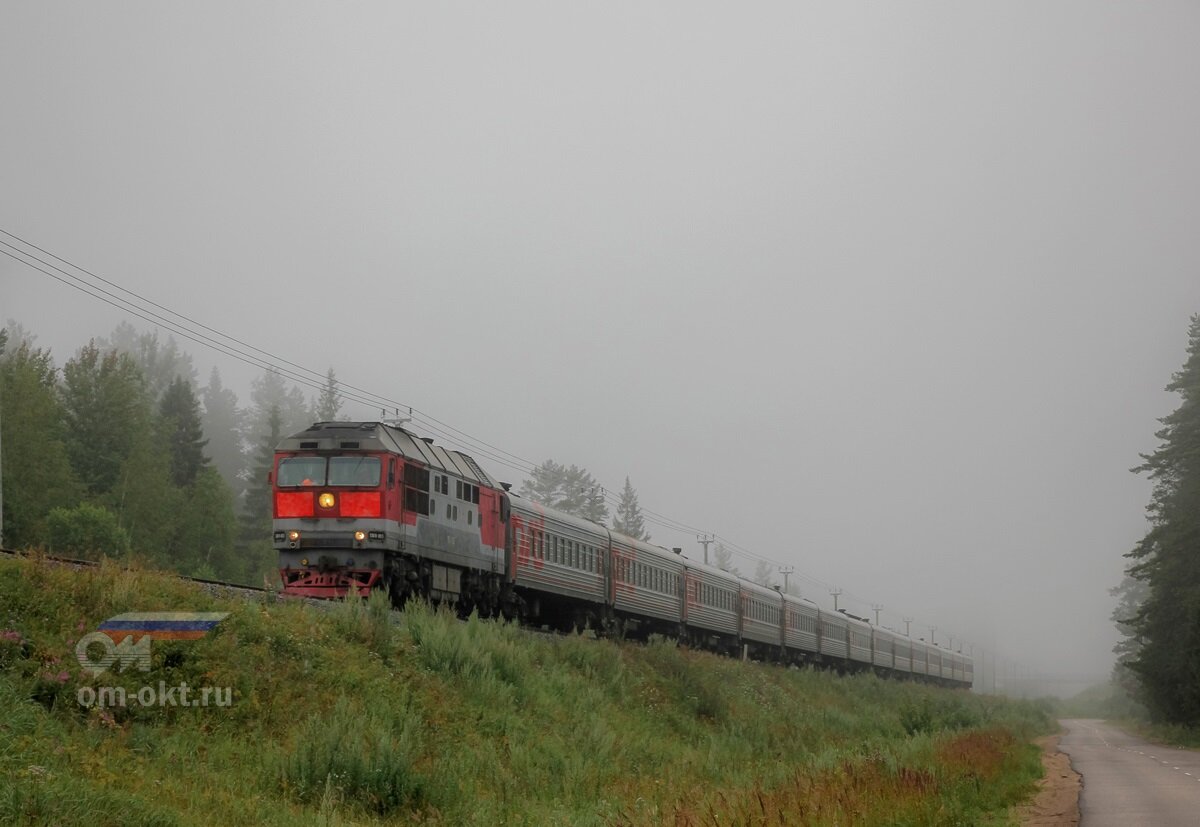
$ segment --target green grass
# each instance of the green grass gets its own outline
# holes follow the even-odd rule
[[[195,825],[216,823],[307,824],[822,824],[936,825],[1005,823],[1007,808],[1028,793],[1041,770],[1029,737],[1052,727],[1043,710],[1035,705],[863,676],[849,677],[728,660],[659,640],[644,647],[578,637],[545,638],[506,624],[457,620],[423,605],[411,605],[397,621],[381,598],[347,601],[324,610],[296,602],[219,602],[196,587],[154,572],[110,566],[78,572],[29,560],[2,560],[0,575],[0,823]],[[108,673],[95,682],[81,672],[74,657],[74,642],[114,613],[154,611],[230,611],[231,616],[201,641],[154,644],[153,672]],[[136,688],[159,683],[233,688],[228,708],[83,709],[76,700],[78,689],[98,684]]]

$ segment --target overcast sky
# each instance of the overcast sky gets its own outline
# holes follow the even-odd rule
[[[796,568],[807,596],[828,607],[827,584],[845,589],[840,605],[864,615],[881,602],[884,623],[902,628],[902,616],[998,649],[1030,670],[1071,677],[1106,675],[1116,634],[1108,620],[1125,553],[1143,533],[1148,484],[1128,472],[1177,400],[1161,390],[1184,360],[1189,315],[1200,311],[1199,6],[1190,2],[816,3],[22,3],[0,0],[0,227],[147,297],[289,360],[404,402],[523,458],[583,464],[614,492],[629,474],[645,507]],[[127,316],[8,258],[0,257],[0,315],[30,327],[60,362]],[[245,398],[252,369],[187,342],[204,377],[214,363]],[[655,541],[701,556],[693,535],[650,525]],[[497,477],[520,483],[519,472],[483,461]],[[350,405],[349,416],[376,417],[379,411]]]

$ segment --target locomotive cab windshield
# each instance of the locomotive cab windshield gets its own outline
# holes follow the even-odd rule
[[[376,487],[380,484],[382,463],[379,457],[364,455],[344,455],[331,457],[311,456],[296,456],[283,458],[278,462],[277,485],[282,488],[315,486]]]

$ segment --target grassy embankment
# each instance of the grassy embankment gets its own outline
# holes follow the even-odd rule
[[[1025,741],[1051,724],[1035,706],[891,681],[743,663],[680,649],[669,643],[621,645],[579,637],[543,638],[500,623],[460,622],[424,607],[411,607],[395,625],[384,602],[346,603],[327,612],[299,603],[219,601],[194,586],[154,572],[106,567],[78,572],[25,560],[0,560],[0,823],[118,825],[430,823],[443,824],[800,824],[959,825],[1004,824],[1006,807],[1028,794],[1040,771],[1037,751]],[[86,677],[74,656],[75,641],[107,618],[126,611],[230,611],[232,615],[201,641],[154,643],[153,670]],[[80,687],[123,686],[130,692],[158,683],[233,688],[231,707],[83,709],[77,699]]]

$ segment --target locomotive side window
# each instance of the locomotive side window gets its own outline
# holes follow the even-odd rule
[[[328,484],[332,486],[378,486],[381,478],[381,462],[378,457],[349,455],[330,458]]]
[[[430,487],[430,474],[428,469],[410,464],[404,465],[404,484],[422,491],[428,492]]]
[[[281,487],[312,486],[326,485],[326,461],[324,457],[289,457],[279,460],[277,484]]]
[[[405,489],[405,509],[412,512],[425,515],[430,514],[430,505],[427,493],[409,487]]]

